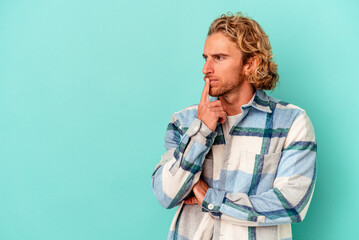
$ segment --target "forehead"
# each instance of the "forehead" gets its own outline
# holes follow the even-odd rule
[[[218,52],[224,53],[228,54],[236,52],[236,53],[240,52],[240,51],[234,42],[230,40],[227,36],[220,32],[216,32],[207,37],[204,47],[204,54],[214,54]]]

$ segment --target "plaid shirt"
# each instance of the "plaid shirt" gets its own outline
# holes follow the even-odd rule
[[[249,103],[242,106],[242,114],[230,131],[228,139],[224,138],[222,125],[218,124],[213,133],[197,116],[198,105],[191,106],[173,114],[165,136],[165,148],[167,149],[152,176],[152,186],[155,196],[163,207],[168,208],[179,206],[171,225],[168,239],[198,239],[202,240],[211,239],[267,239],[292,239],[291,223],[302,221],[306,215],[313,192],[316,178],[316,144],[314,132],[311,122],[304,110],[298,107],[270,97],[262,90],[257,90]],[[210,186],[205,196],[202,206],[183,204],[183,200],[193,194],[191,190],[193,186],[201,178]],[[219,98],[212,98],[212,102]]]

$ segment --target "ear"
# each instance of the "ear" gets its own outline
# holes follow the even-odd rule
[[[254,71],[259,64],[260,62],[259,58],[256,56],[252,56],[254,57],[249,58],[243,67],[243,72],[245,76],[247,76],[254,72]]]

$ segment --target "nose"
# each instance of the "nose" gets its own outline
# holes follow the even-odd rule
[[[212,74],[214,70],[213,69],[213,64],[212,59],[211,61],[208,57],[205,63],[202,71],[204,75]]]

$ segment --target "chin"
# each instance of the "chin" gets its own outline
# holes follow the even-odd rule
[[[214,97],[218,97],[223,95],[225,93],[218,91],[214,91],[210,90],[209,93],[210,96]]]
[[[214,92],[210,92],[209,95],[212,97],[218,97],[219,95]]]

